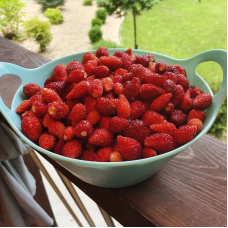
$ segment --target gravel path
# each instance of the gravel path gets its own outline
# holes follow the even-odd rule
[[[52,25],[51,30],[53,37],[52,41],[47,47],[46,51],[40,53],[42,55],[53,60],[63,56],[91,49],[91,44],[88,36],[88,32],[91,27],[91,21],[95,16],[95,12],[97,7],[94,1],[92,6],[82,6],[82,0],[67,0],[61,11],[64,17],[64,22],[59,25]],[[120,40],[119,31],[123,18],[119,19],[114,16],[108,16],[105,24],[101,27],[103,34],[103,39],[107,40],[111,40],[116,42],[120,45]],[[42,13],[41,9],[41,5],[37,4],[34,0],[22,0],[26,5],[23,11],[26,12],[26,20],[37,15],[40,20],[49,21]],[[27,39],[23,41],[13,41],[16,43],[36,53],[39,53],[39,47],[33,39]],[[24,28],[20,28],[21,31]]]

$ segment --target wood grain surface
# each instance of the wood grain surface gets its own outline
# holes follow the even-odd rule
[[[147,180],[139,184],[129,187],[114,189],[110,189],[93,186],[82,181],[44,154],[40,154],[52,164],[71,181],[76,185],[91,198],[101,207],[124,226],[132,227],[153,226],[173,226],[184,227],[227,226],[227,145],[207,135],[190,147],[180,153],[153,176]],[[3,52],[8,56],[5,61],[13,62],[18,65],[30,68],[36,67],[50,61],[45,58],[30,52],[0,37],[0,62],[2,58],[1,56]],[[0,88],[4,87],[5,80],[0,81]],[[8,93],[12,92],[7,89]]]

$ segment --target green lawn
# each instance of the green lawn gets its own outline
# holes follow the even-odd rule
[[[144,11],[141,15],[137,17],[137,42],[139,45],[139,49],[151,51],[164,54],[176,58],[187,58],[206,50],[213,49],[227,49],[227,0],[202,0],[200,4],[197,0],[165,0],[157,4],[150,11]],[[220,84],[222,80],[222,71],[219,64],[212,62],[201,63],[197,68],[197,72],[210,84],[215,82]],[[130,13],[125,19],[122,25],[121,30],[122,43],[124,47],[134,48],[133,31],[133,19]]]

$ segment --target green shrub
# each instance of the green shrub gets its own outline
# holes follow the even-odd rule
[[[64,18],[63,17],[61,11],[58,9],[48,8],[44,13],[45,16],[50,20],[51,24],[60,24],[62,23]]]
[[[215,121],[209,131],[209,133],[213,134],[214,135],[219,138],[221,138],[223,134],[224,131],[227,131],[227,96],[223,102],[223,103],[217,116]],[[210,87],[212,90],[215,95],[218,91],[220,87],[220,85],[216,83],[214,83],[210,85]]]
[[[96,18],[97,18],[101,19],[103,24],[105,23],[106,17],[107,16],[106,11],[105,9],[100,9],[96,10],[96,14],[95,12]]]
[[[41,21],[36,17],[35,17],[25,22],[24,27],[25,27],[25,31],[28,37],[36,38],[35,39],[35,40],[40,46],[40,51],[44,51],[45,50],[47,45],[51,42],[52,38],[52,33],[51,35],[50,30],[51,26],[49,22]]]
[[[86,6],[91,6],[92,4],[92,0],[83,0],[83,5]]]
[[[102,32],[99,26],[97,25],[95,26],[94,26],[90,29],[88,33],[91,43],[93,43],[98,42],[101,38],[102,40]]]
[[[66,0],[35,0],[37,3],[42,5],[42,10],[44,11],[49,8],[58,8],[56,7],[60,6],[64,5],[65,1]]]
[[[17,36],[19,24],[23,22],[22,17],[23,16],[26,14],[20,11],[24,6],[25,8],[25,4],[20,2],[20,0],[10,0],[6,1],[0,0],[0,30],[5,38],[12,39]]]
[[[124,48],[123,46],[119,45],[115,42],[108,40],[104,40],[102,39],[100,40],[92,45],[92,46],[91,50],[95,50],[99,48],[101,46],[105,46],[107,48]]]
[[[94,26],[96,25],[101,26],[103,22],[101,19],[97,18],[93,18],[91,22],[91,25]]]

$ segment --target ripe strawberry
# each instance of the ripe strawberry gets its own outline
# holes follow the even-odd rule
[[[166,120],[164,116],[163,116],[157,112],[151,110],[147,110],[149,111],[146,111],[142,118],[142,119],[147,126],[149,126],[153,124],[156,124],[164,122]]]
[[[113,80],[114,85],[115,83],[119,83],[122,84],[123,80],[123,76],[121,75],[115,75],[112,80]]]
[[[77,99],[69,99],[65,101],[65,103],[71,110],[76,104],[81,103],[81,100]]]
[[[124,85],[123,94],[129,101],[131,101],[139,94],[140,90],[141,87],[139,86],[141,85],[140,80],[136,77],[134,77],[125,87]]]
[[[53,152],[57,154],[62,155],[63,145],[64,147],[65,143],[63,140],[59,140],[55,145],[53,151]]]
[[[103,92],[103,84],[99,79],[95,79],[94,81],[90,83],[90,85],[88,89],[88,92],[91,97],[96,98],[102,96]]]
[[[21,130],[23,134],[31,140],[35,142],[36,141],[37,141],[39,137],[42,132],[42,126],[39,119],[35,116],[31,115],[24,117],[21,122]]]
[[[123,157],[122,156],[119,152],[115,151],[114,151],[110,154],[109,159],[109,161],[112,162],[119,162],[123,161]]]
[[[182,126],[178,129],[175,131],[174,136],[174,137],[176,141],[179,145],[183,145],[187,143],[192,140],[195,134],[196,134],[197,128],[196,126],[191,126],[186,125]]]
[[[53,135],[57,136],[60,140],[63,140],[63,135],[65,128],[64,124],[62,122],[58,121],[50,121],[48,125],[48,132]]]
[[[101,148],[99,151],[98,149],[97,155],[99,158],[101,162],[109,162],[110,160],[110,156],[112,152],[112,148],[110,147],[105,147]]]
[[[200,110],[192,109],[188,114],[187,118],[187,122],[188,122],[192,119],[196,118],[200,120],[201,120],[202,124],[203,123],[206,117],[206,115],[204,111]]]
[[[123,159],[128,161],[133,160],[140,159],[142,156],[142,148],[140,144],[140,143],[135,140],[131,138],[119,136],[117,136],[117,140],[119,151],[123,158]]]
[[[130,105],[131,112],[130,113],[130,117],[128,117],[132,120],[140,118],[145,112],[146,110],[145,104],[138,100],[136,100],[130,103]]]
[[[83,57],[82,62],[84,65],[87,61],[92,60],[98,60],[98,58],[91,52],[86,52]]]
[[[116,51],[113,55],[117,57],[120,57],[121,58],[124,52],[122,51]]]
[[[143,150],[142,154],[142,158],[147,158],[157,156],[157,154],[155,150],[153,149],[144,147]]]
[[[63,102],[61,101],[55,101],[53,102],[48,104],[48,112],[52,119],[55,120],[60,120],[66,118],[70,112],[70,110],[68,106]]]
[[[96,51],[96,57],[100,58],[98,57],[102,56],[109,56],[109,52],[107,48],[103,46],[100,46]]]
[[[78,103],[80,104],[76,104],[72,110],[71,109],[70,115],[70,119],[73,127],[75,127],[80,121],[85,120],[87,115],[87,111],[86,107],[82,104]]]
[[[40,86],[33,83],[29,83],[23,86],[23,92],[27,97],[31,98],[31,97],[39,92],[40,92]]]
[[[184,68],[180,67],[180,65],[175,65],[176,69],[178,70],[179,74],[184,74],[182,75],[186,76],[186,72]]]
[[[148,67],[149,65],[150,59],[148,58],[144,55],[145,56],[136,55],[136,63],[141,65],[145,67]]]
[[[31,105],[33,105],[33,103],[39,101],[39,102],[43,102],[43,99],[40,93],[39,93],[35,95],[33,95],[30,99]]]
[[[115,70],[115,76],[125,76],[123,75],[129,71],[123,68],[119,68]]]
[[[170,113],[172,113],[174,109],[174,106],[170,101],[167,106],[163,109],[162,113],[167,116],[170,115],[172,114]]]
[[[176,90],[176,85],[172,80],[168,79],[167,79],[162,88],[163,88],[166,93],[169,93],[174,94]]]
[[[92,75],[90,76],[85,80],[90,83],[96,79],[95,75]]]
[[[129,54],[125,53],[124,52],[121,58],[122,62],[122,68],[127,69],[128,69],[131,64],[132,64],[131,59]]]
[[[146,84],[153,84],[159,86],[163,86],[167,79],[167,76],[165,75],[160,75],[156,73],[152,73],[152,72],[150,73],[145,75],[144,80],[143,78],[143,83]]]
[[[187,78],[185,78],[187,77],[181,74],[178,74],[178,79],[177,84],[181,85],[183,87],[184,91],[188,90],[189,86],[189,82]]]
[[[92,97],[89,95],[88,95],[85,100],[84,104],[86,107],[88,112],[90,112],[94,110],[95,110],[96,99]]]
[[[67,75],[69,76],[70,75],[72,71],[79,70],[84,70],[84,69],[81,63],[77,61],[74,61],[78,63],[73,64],[70,66],[69,67],[67,70]]]
[[[163,76],[167,77],[167,79],[171,80],[176,84],[178,80],[178,74],[176,74],[172,72],[168,72],[166,71]]]
[[[146,69],[143,65],[139,64],[133,64],[135,65],[131,65],[130,70],[130,71],[132,74],[133,79],[135,77],[137,77],[140,81],[141,83],[143,80],[145,75]]]
[[[119,58],[115,56],[109,56],[108,58],[107,56],[107,60],[106,58],[105,64],[111,71],[115,71],[117,69],[122,67],[122,62],[121,58]]]
[[[116,112],[116,108],[112,103],[110,100],[110,99],[103,97],[98,97],[96,100],[96,104],[95,106],[97,111],[102,115],[111,116],[109,115],[114,115]]]
[[[193,103],[191,98],[190,97],[188,92],[187,94],[187,90],[186,92],[182,101],[181,101],[179,105],[179,109],[183,111],[183,112],[187,112],[191,110],[192,108],[192,103]]]
[[[193,99],[193,109],[204,110],[208,108],[212,103],[212,97],[210,94],[206,93],[203,93],[198,95],[197,94],[196,98]]]
[[[170,117],[170,121],[176,125],[177,127],[181,126],[185,124],[187,120],[187,115],[180,110],[177,109],[173,111]]]
[[[109,128],[110,126],[110,131],[112,131],[114,133],[119,133],[123,131],[127,126],[128,128],[129,123],[127,119],[120,117],[117,116],[113,117],[110,121]]]
[[[38,142],[40,147],[42,147],[44,149],[49,150],[53,149],[56,143],[56,137],[54,135],[47,133],[42,133],[39,138],[39,142]]]
[[[86,79],[87,78],[87,74],[83,69],[79,69],[77,70],[73,70],[69,75],[66,80],[66,82],[71,83],[78,83]]]
[[[67,75],[66,66],[62,64],[58,64],[60,65],[56,65],[54,68],[54,76],[56,81],[65,81],[67,77]]]
[[[115,99],[115,95],[113,91],[109,92],[103,95],[104,98],[113,99]]]
[[[36,101],[38,102],[34,102],[31,108],[31,109],[37,117],[43,117],[47,114],[48,110],[48,105],[44,102]]]
[[[74,140],[67,142],[63,147],[62,154],[67,157],[75,159],[79,158],[81,156],[82,148],[81,144],[80,142],[76,140]]]
[[[140,88],[140,97],[144,99],[150,99],[155,98],[165,93],[165,91],[160,87],[153,84],[143,84]]]
[[[92,125],[96,125],[100,120],[101,118],[101,116],[97,110],[94,110],[90,112],[87,114],[86,120],[92,124]]]
[[[50,103],[54,101],[61,100],[61,98],[59,96],[54,90],[46,88],[42,88],[41,93],[41,95],[44,101],[48,103]]]
[[[124,95],[122,94],[121,94],[118,99],[117,108],[117,113],[119,117],[128,118],[130,115],[130,105],[128,101]]]
[[[76,85],[68,94],[66,97],[68,99],[80,99],[86,97],[88,94],[89,87],[89,83],[85,81],[82,81],[77,84]]]
[[[166,108],[169,103],[172,96],[172,94],[170,93],[165,93],[167,94],[160,95],[160,96],[156,98],[151,102],[150,109],[156,111],[160,111]]]
[[[153,135],[150,135],[152,136],[146,138],[144,142],[144,146],[147,147],[154,149],[157,153],[162,154],[168,152],[177,148],[177,145],[175,140],[174,137],[168,134],[164,133],[157,133]]]
[[[116,95],[119,95],[123,93],[123,90],[124,88],[122,84],[117,82],[117,83],[114,84],[113,90]]]
[[[52,119],[48,113],[44,116],[44,117],[42,122],[43,126],[47,128],[49,124],[52,120]]]
[[[198,88],[194,88],[190,90],[191,98],[194,98],[198,95],[202,93],[204,93],[202,89]]]
[[[195,132],[200,132],[203,126],[202,121],[196,118],[194,118],[190,120],[187,122],[187,125],[192,126],[196,126],[197,127],[197,131]]]
[[[97,162],[101,161],[100,160],[97,154],[94,152],[90,150],[86,150],[82,153],[81,160],[90,161]]]
[[[182,86],[181,85],[177,85],[176,88],[176,90],[171,99],[170,102],[174,104],[174,106],[178,105],[184,98],[184,90]]]
[[[97,61],[95,60],[91,60],[87,61],[84,65],[84,69],[87,74],[88,75],[92,75],[97,65]]]
[[[106,116],[102,116],[99,122],[99,128],[103,129],[110,130],[110,126],[109,125],[111,118],[112,117]]]
[[[100,66],[96,66],[93,72],[93,73],[96,77],[97,78],[103,78],[107,76],[109,71],[108,67],[103,65],[98,65]]]
[[[151,73],[155,73],[155,63],[153,62],[149,62],[149,64],[147,68],[146,74],[149,74],[151,71]]]
[[[178,74],[179,72],[176,66],[177,65],[167,65],[166,68],[167,73],[168,72],[172,72],[173,73]]]
[[[53,75],[52,75],[48,78],[45,80],[44,85],[45,86],[50,83],[53,82],[57,81],[55,79],[54,73]]]
[[[96,152],[98,148],[96,146],[89,143],[88,142],[85,146],[86,151],[87,150],[90,150]]]
[[[65,86],[65,81],[58,81],[56,82],[52,82],[46,85],[45,88],[51,89],[55,91],[60,97],[61,95],[61,94]]]
[[[158,61],[157,63],[156,61],[155,68],[155,72],[159,74],[164,74],[166,70],[166,64],[164,62],[160,61]]]
[[[154,124],[150,125],[150,129],[155,132],[158,133],[165,133],[171,135],[172,137],[174,133],[177,128],[176,127],[173,123],[168,122],[164,122],[159,124]]]
[[[88,141],[89,143],[99,147],[106,147],[110,145],[112,143],[113,139],[113,133],[112,135],[111,131],[104,129],[96,129],[89,139]]]
[[[20,114],[26,112],[24,111],[29,111],[32,105],[30,100],[25,100],[21,103],[20,103],[16,109],[16,113]]]
[[[132,121],[129,125],[124,131],[124,135],[127,137],[132,138],[136,140],[140,143],[143,144],[146,137],[148,137],[150,135],[150,131],[148,127],[146,127],[145,123],[141,120],[135,119],[137,120],[132,120]]]
[[[107,77],[101,80],[103,84],[103,88],[105,92],[109,92],[113,89],[114,85],[113,80],[109,77]]]
[[[73,140],[74,136],[74,128],[71,126],[67,126],[69,127],[66,127],[63,133],[63,137],[64,141],[69,141]]]
[[[75,136],[81,139],[87,139],[91,136],[93,132],[93,128],[92,124],[88,121],[87,120],[83,120],[77,124],[74,129],[74,132]]]

